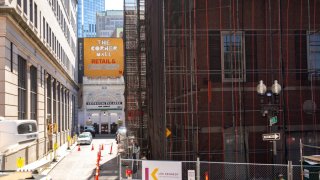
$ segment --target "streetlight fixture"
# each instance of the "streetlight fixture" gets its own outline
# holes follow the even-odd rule
[[[263,82],[263,80],[260,80],[256,90],[261,99],[260,98],[261,109],[261,113],[263,117],[267,117],[269,121],[270,131],[272,131],[272,125],[277,123],[278,121],[277,114],[278,116],[279,110],[279,105],[278,96],[281,92],[281,86],[276,79],[274,82],[272,86],[271,87],[271,92],[267,87]],[[276,141],[274,140],[272,141],[273,145],[273,155],[276,156],[277,154]],[[266,96],[267,102],[264,101],[264,100]],[[273,157],[273,161],[277,158]]]
[[[277,123],[277,115],[279,111],[279,105],[278,96],[281,92],[281,86],[276,79],[275,81],[274,79],[274,83],[271,87],[271,91],[267,89],[267,87],[263,82],[263,80],[260,80],[258,85],[257,86],[256,90],[257,92],[260,96],[261,109],[261,113],[263,117],[267,116],[269,120],[270,126],[271,126],[276,123]],[[264,98],[267,97],[268,101],[266,104]]]

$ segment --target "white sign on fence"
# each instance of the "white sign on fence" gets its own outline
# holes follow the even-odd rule
[[[142,180],[182,180],[182,164],[181,162],[163,161],[142,161]]]
[[[195,170],[188,170],[188,180],[195,180]]]

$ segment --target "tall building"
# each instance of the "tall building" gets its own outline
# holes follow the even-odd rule
[[[214,1],[210,0],[178,1],[151,0],[146,2],[146,41],[147,63],[147,77],[152,80],[147,85],[147,100],[149,108],[148,114],[149,144],[153,158],[158,159],[194,160],[199,156],[200,160],[213,161],[263,163],[286,163],[291,160],[295,164],[299,164],[299,138],[304,143],[316,146],[320,146],[319,121],[320,113],[319,109],[320,99],[320,17],[320,5],[318,0],[302,1],[298,0],[266,1],[245,0],[241,1]],[[276,134],[274,143],[270,143],[263,134]],[[308,149],[310,155],[320,153],[313,149]],[[276,87],[278,82],[281,86],[281,91]],[[171,131],[171,135],[165,136],[167,131]],[[125,27],[125,37],[127,32]]]
[[[97,37],[120,37],[121,33],[121,29],[123,26],[123,11],[121,10],[109,10],[102,12],[98,12],[96,16],[96,21],[97,25],[96,27]]]
[[[56,0],[52,1],[34,0],[15,0],[11,1],[2,1],[0,4],[1,11],[0,20],[2,27],[0,30],[0,60],[2,63],[0,65],[0,85],[1,89],[0,98],[0,116],[7,120],[28,119],[37,120],[38,137],[36,141],[22,141],[7,148],[4,152],[0,152],[5,159],[0,166],[5,169],[9,170],[16,169],[16,159],[20,157],[23,158],[26,164],[30,163],[44,156],[49,152],[67,143],[68,136],[72,136],[76,129],[75,125],[77,120],[76,114],[77,94],[78,89],[76,68],[77,60],[76,41],[77,43],[76,30],[77,0]]]
[[[96,37],[96,12],[100,12],[105,10],[105,0],[79,0],[78,3],[78,38],[87,37]]]

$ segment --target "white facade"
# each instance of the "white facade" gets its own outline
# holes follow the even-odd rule
[[[125,121],[124,106],[125,106],[124,93],[124,77],[116,78],[93,78],[83,77],[82,98],[82,107],[79,111],[79,126],[87,125],[91,124],[95,124],[99,125],[99,132],[101,132],[101,124],[107,124],[109,128],[112,123],[118,124],[118,121],[121,120],[124,126]],[[110,128],[106,131],[110,133]]]
[[[76,18],[77,0],[2,0],[0,3],[1,12],[0,19],[1,26],[0,31],[0,115],[8,119],[35,119],[38,125],[39,137],[33,144],[22,149],[17,149],[17,152],[9,154],[4,154],[6,160],[4,164],[0,165],[6,169],[16,169],[16,157],[26,157],[25,163],[30,163],[42,157],[55,147],[66,143],[68,137],[72,131],[76,131],[74,126],[76,119],[77,90],[78,91],[76,67],[77,63],[76,39]]]

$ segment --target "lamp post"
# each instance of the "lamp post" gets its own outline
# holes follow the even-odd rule
[[[263,117],[267,117],[268,121],[269,121],[270,131],[272,131],[272,125],[276,124],[278,122],[278,118],[277,116],[279,112],[280,107],[279,103],[279,99],[278,97],[281,92],[281,86],[276,79],[270,89],[268,90],[267,86],[263,83],[263,80],[260,80],[256,90],[259,96],[260,96],[261,114]],[[277,141],[273,140],[273,155],[276,156],[277,154],[276,142]]]

